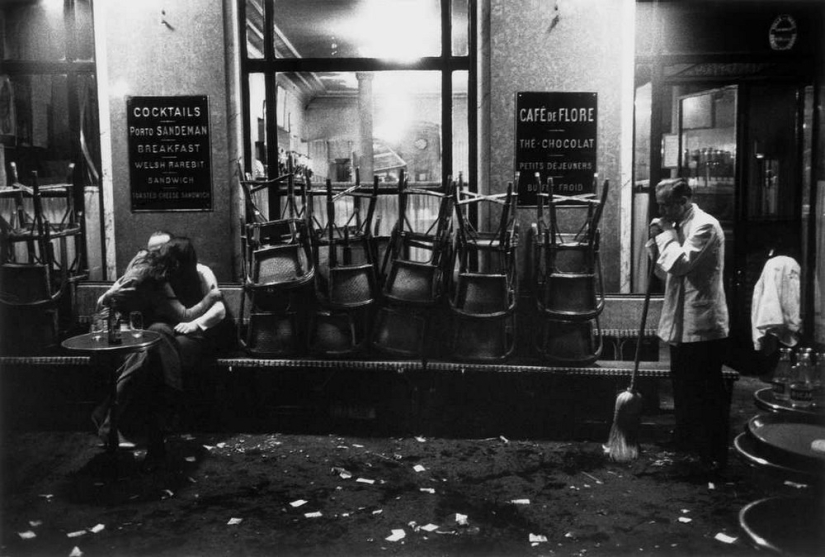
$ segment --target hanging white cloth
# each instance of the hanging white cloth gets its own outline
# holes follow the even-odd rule
[[[760,351],[765,336],[769,334],[776,337],[785,346],[795,346],[798,342],[798,334],[801,328],[800,307],[800,266],[795,259],[787,256],[776,256],[767,261],[759,279],[754,288],[751,312],[752,334],[755,349]]]

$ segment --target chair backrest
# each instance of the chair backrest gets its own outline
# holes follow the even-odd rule
[[[55,295],[51,287],[51,273],[47,264],[21,264],[7,263],[0,265],[0,301],[9,305],[28,305],[51,301]]]
[[[600,196],[596,193],[598,189],[597,177],[594,177],[594,185],[592,193],[573,195],[563,195],[554,192],[554,186],[552,176],[548,179],[546,191],[538,192],[537,213],[537,218],[540,234],[544,237],[545,231],[549,231],[547,237],[551,244],[574,244],[594,246],[597,240],[599,223],[607,197],[609,186],[609,180],[604,180]]]
[[[253,251],[252,256],[252,275],[251,280],[254,285],[263,286],[288,286],[307,280],[311,277],[314,267],[311,259],[304,246],[300,244],[287,244],[266,247]]]
[[[391,261],[400,260],[423,262],[435,266],[442,266],[443,257],[448,250],[452,219],[452,206],[454,197],[452,190],[455,186],[448,177],[441,190],[433,190],[408,187],[405,175],[402,170],[398,185],[398,216],[391,234],[390,243],[381,263],[381,275],[386,278]],[[408,211],[414,197],[434,202],[437,207],[434,218],[428,219],[412,218]]]

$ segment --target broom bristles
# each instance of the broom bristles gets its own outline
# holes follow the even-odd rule
[[[638,392],[628,389],[617,396],[613,423],[605,449],[612,461],[626,462],[636,459],[639,453],[638,440],[638,432],[640,420],[642,397]]]

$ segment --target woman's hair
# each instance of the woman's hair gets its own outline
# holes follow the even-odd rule
[[[197,268],[198,260],[194,246],[189,238],[181,236],[176,236],[171,238],[169,242],[160,247],[159,254],[169,265],[168,280],[173,290],[182,303],[188,307],[188,302],[195,303],[201,299],[200,280]]]

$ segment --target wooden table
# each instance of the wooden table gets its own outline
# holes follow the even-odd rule
[[[105,331],[97,341],[90,332],[69,338],[61,343],[62,347],[68,350],[88,354],[90,358],[90,364],[96,369],[108,368],[110,383],[110,427],[106,447],[108,453],[115,453],[119,445],[117,421],[117,387],[119,360],[130,354],[147,350],[159,342],[161,337],[160,333],[144,330],[139,337],[134,336],[131,331],[123,330],[122,335],[122,342],[118,344],[109,344]]]

